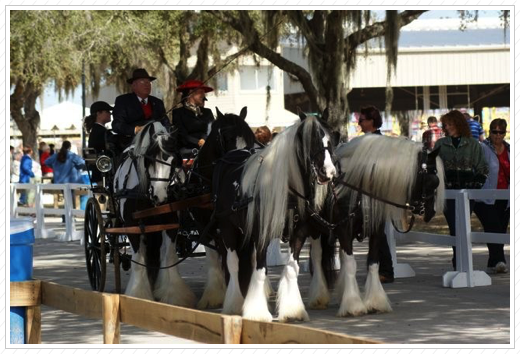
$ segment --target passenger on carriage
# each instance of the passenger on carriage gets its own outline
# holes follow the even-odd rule
[[[213,91],[213,88],[204,85],[203,81],[195,80],[188,80],[178,87],[177,92],[182,92],[182,107],[173,110],[172,115],[172,123],[178,131],[178,142],[182,158],[189,158],[193,156],[192,149],[200,149],[207,139],[209,124],[214,121],[214,117],[212,111],[204,107],[206,99],[206,93]]]
[[[134,136],[141,130],[144,125],[153,120],[159,121],[166,127],[170,127],[170,122],[166,114],[165,107],[163,101],[157,97],[151,96],[152,85],[151,82],[157,79],[149,75],[145,69],[142,68],[134,70],[132,77],[126,81],[131,85],[133,92],[116,97],[113,113],[114,120],[112,124],[113,131],[120,135],[119,141],[123,147],[127,147],[131,142]]]
[[[94,149],[98,155],[108,151],[114,151],[113,145],[115,144],[115,135],[104,126],[111,121],[111,112],[114,108],[104,101],[97,101],[92,104],[90,108],[90,115],[84,118],[84,125],[85,131],[89,134],[88,147]],[[91,173],[92,182],[98,183],[102,181],[102,173],[94,166],[89,166]]]

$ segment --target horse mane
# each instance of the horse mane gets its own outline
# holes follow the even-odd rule
[[[139,192],[144,193],[148,186],[148,176],[146,172],[147,166],[147,160],[145,156],[153,157],[154,158],[161,152],[169,156],[175,156],[176,148],[175,131],[170,132],[167,128],[163,126],[161,122],[155,121],[151,121],[145,125],[141,131],[135,136],[132,142],[132,154],[136,161],[137,172],[139,177]]]
[[[353,139],[351,142],[341,145],[336,149],[335,154],[338,158],[343,172],[342,180],[372,194],[372,195],[395,203],[404,205],[411,196],[417,175],[418,163],[418,154],[422,151],[423,145],[403,138],[399,138],[375,135],[370,134]],[[372,232],[385,220],[392,221],[398,226],[405,214],[403,209],[396,207],[363,194],[361,200],[364,215],[368,215]],[[441,161],[437,157],[436,164],[438,177],[441,183],[437,189],[437,197],[436,202],[437,210],[441,209],[444,202],[444,174]],[[356,207],[358,192],[341,184],[338,194],[339,198],[349,198],[348,213],[352,212]]]
[[[319,120],[314,117],[309,117],[302,121],[296,123],[282,132],[264,149],[251,157],[246,163],[242,176],[241,191],[244,196],[253,197],[253,202],[249,204],[246,223],[245,237],[249,239],[253,230],[253,225],[259,225],[258,248],[266,247],[270,240],[281,236],[284,230],[286,218],[288,198],[290,187],[299,193],[304,194],[304,184],[298,158],[309,156],[309,149],[306,143],[301,144],[297,138],[297,134],[302,134],[301,141],[310,143],[313,131],[320,129],[324,130]],[[319,204],[323,204],[326,194],[321,185],[315,195],[315,200],[319,200]],[[297,197],[300,214],[305,211],[305,205],[302,199]]]

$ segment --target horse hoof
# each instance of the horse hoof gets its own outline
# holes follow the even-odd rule
[[[315,301],[308,304],[308,308],[315,310],[322,310],[327,309],[328,305],[328,302]]]
[[[282,323],[293,322],[305,322],[311,320],[306,312],[297,316],[283,317],[278,317],[278,321]]]

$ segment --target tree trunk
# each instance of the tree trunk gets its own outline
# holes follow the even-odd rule
[[[40,113],[35,109],[37,99],[41,93],[41,88],[36,88],[31,84],[25,85],[20,81],[18,81],[15,86],[14,92],[10,95],[10,113],[22,135],[22,140],[23,146],[31,147],[33,151],[32,157],[36,159],[38,150],[37,141],[40,123]]]

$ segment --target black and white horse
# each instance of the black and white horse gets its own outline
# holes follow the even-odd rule
[[[165,202],[169,201],[168,191],[172,185],[183,183],[185,176],[177,150],[175,134],[169,131],[159,122],[150,122],[137,134],[115,174],[114,189],[119,197],[119,211],[125,226],[139,225],[138,221],[133,219],[132,215],[135,211],[153,207]],[[168,267],[178,261],[175,242],[176,230],[139,235],[128,235],[133,251],[131,273],[125,294],[136,297],[187,307],[194,307],[196,299],[194,294],[181,277],[176,267]],[[145,219],[148,225],[172,223],[172,215],[164,215]]]
[[[305,218],[307,202],[318,210],[326,197],[326,185],[337,173],[331,158],[331,134],[326,124],[316,117],[308,117],[300,122],[288,128],[278,135],[269,146],[249,158],[242,170],[233,165],[222,173],[215,206],[218,217],[218,226],[227,252],[226,257],[227,266],[230,276],[223,308],[223,312],[229,314],[241,314],[244,318],[271,322],[272,316],[268,308],[267,296],[271,289],[267,280],[266,253],[270,241],[283,235],[289,214],[289,200],[296,195],[296,207],[300,215]],[[307,319],[307,315],[297,285],[298,265],[292,254],[283,272],[278,289],[278,308],[279,318]]]
[[[228,114],[222,114],[217,107],[217,116],[215,121],[211,124],[208,136],[205,143],[198,153],[194,167],[194,178],[199,177],[199,183],[203,183],[212,184],[216,162],[223,158],[229,152],[240,150],[250,151],[254,147],[255,139],[254,134],[250,127],[245,120],[247,115],[247,108],[243,107],[239,115],[227,113]],[[223,269],[217,252],[206,246],[207,277],[203,294],[197,305],[198,309],[214,308],[218,308],[222,306],[226,290],[226,284]],[[204,225],[210,223],[211,211],[200,209],[194,209],[193,213],[198,222]],[[216,246],[225,258],[225,249],[220,238],[212,239],[212,244]],[[210,236],[215,235],[216,229],[214,228],[210,230]]]
[[[406,222],[411,228],[408,213],[419,214],[427,223],[438,212],[442,212],[444,205],[444,173],[442,161],[437,156],[438,150],[428,153],[423,149],[422,144],[401,138],[372,135],[365,135],[337,148],[334,155],[338,158],[342,173],[337,183],[335,204],[333,210],[333,222],[337,224],[335,234],[340,244],[341,271],[336,285],[340,303],[338,316],[361,315],[370,312],[388,312],[392,310],[389,300],[380,282],[378,251],[385,222],[391,222],[401,228]],[[323,238],[321,242],[312,242],[311,258],[314,270],[310,293],[310,308],[325,308],[330,299],[325,275],[330,275],[333,271],[335,244]],[[353,239],[369,237],[368,273],[364,289],[365,293],[362,300],[356,278],[356,262],[353,255]],[[322,251],[327,254],[326,259],[322,259]]]

